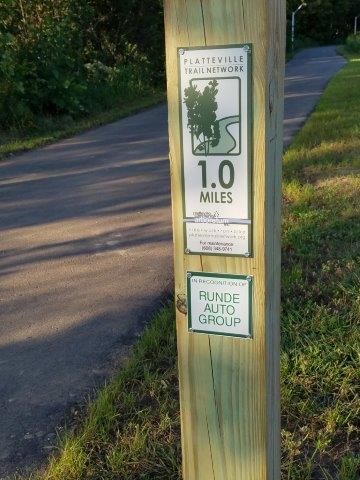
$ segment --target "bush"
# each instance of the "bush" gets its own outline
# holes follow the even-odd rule
[[[346,48],[349,52],[354,53],[360,53],[360,33],[356,35],[351,35],[347,37],[346,42]]]
[[[67,115],[76,118],[113,106],[115,102],[127,100],[149,91],[152,84],[161,80],[163,75],[162,52],[164,46],[161,40],[162,30],[159,21],[162,17],[161,2],[133,0],[119,2],[88,0],[29,0],[22,2],[15,0],[3,0],[0,4],[0,125],[3,130],[15,128],[19,130],[28,129],[40,122],[39,118]],[[144,9],[145,3],[149,5],[149,13]],[[152,24],[152,30],[143,19]],[[105,3],[109,11],[103,8]],[[148,26],[148,32],[142,30]]]

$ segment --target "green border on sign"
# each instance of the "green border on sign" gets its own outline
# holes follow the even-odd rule
[[[242,254],[215,253],[201,252],[192,252],[188,250],[187,245],[186,222],[183,222],[183,233],[185,253],[192,255],[213,256],[243,257],[247,258],[253,257],[253,204],[252,200],[253,182],[253,91],[253,82],[252,65],[253,43],[246,43],[244,44],[212,45],[207,46],[177,47],[178,69],[178,84],[179,114],[179,123],[181,127],[180,143],[182,163],[181,165],[182,179],[182,190],[183,218],[186,218],[185,187],[184,156],[183,144],[182,103],[182,87],[181,76],[180,51],[195,50],[223,49],[228,48],[241,48],[248,47],[248,76],[247,95],[248,125],[247,138],[248,156],[247,160],[248,166],[248,219],[252,221],[248,228],[248,255]]]
[[[250,275],[245,275],[225,274],[205,272],[200,272],[188,271],[186,275],[188,313],[187,311],[188,321],[188,331],[191,333],[197,333],[209,335],[222,336],[236,338],[253,339],[253,310],[252,306],[253,294],[253,287],[254,277]],[[245,335],[225,333],[221,333],[205,331],[192,328],[191,303],[191,287],[190,283],[192,276],[219,278],[242,280],[247,280],[249,284],[249,319],[248,317],[250,335]]]

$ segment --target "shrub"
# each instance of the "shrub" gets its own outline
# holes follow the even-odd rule
[[[346,42],[346,48],[349,52],[354,53],[360,53],[360,33],[356,35],[351,35],[347,37]]]
[[[160,38],[162,34],[160,1],[147,0],[150,11],[145,9],[144,0],[128,0],[121,2],[86,0],[29,0],[25,2],[16,0],[3,0],[0,4],[0,129],[28,129],[40,122],[39,118],[67,115],[76,118],[112,106],[117,102],[133,98],[143,92],[149,91],[151,84],[160,80],[163,74],[162,57],[163,43]]]

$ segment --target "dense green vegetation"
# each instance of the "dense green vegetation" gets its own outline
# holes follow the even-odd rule
[[[0,123],[3,129],[28,130],[56,116],[67,116],[67,120],[97,112],[146,94],[163,79],[163,22],[160,0],[101,0],[1,0],[0,5]]]
[[[56,138],[60,136],[58,123],[70,125],[75,119],[82,118],[132,102],[140,96],[150,97],[154,90],[161,90],[164,86],[164,44],[162,0],[0,0],[0,142],[6,143],[10,137],[20,138],[25,135],[42,135],[47,138]],[[297,32],[300,43],[315,41],[319,43],[333,42],[344,38],[351,32],[354,16],[360,12],[360,0],[307,0],[307,6],[297,16]],[[288,0],[288,15],[296,7],[301,0]],[[55,129],[56,135],[48,134]]]
[[[359,240],[360,236],[360,98],[359,94],[360,56],[352,55],[349,63],[331,82],[312,116],[285,155],[283,190],[284,208],[283,229],[281,387],[282,407],[282,480],[357,480],[360,474],[359,435],[360,401],[357,391],[358,379],[360,296]],[[179,410],[176,361],[176,347],[173,304],[162,309],[142,336],[126,366],[113,381],[98,393],[98,398],[88,406],[82,422],[62,440],[57,457],[52,459],[45,473],[34,475],[32,480],[177,480],[181,479],[180,462]]]
[[[347,37],[346,42],[346,50],[352,53],[360,53],[360,33],[356,34],[358,35],[351,35]]]
[[[327,44],[342,43],[349,34],[353,32],[354,20],[355,16],[360,14],[360,0],[287,0],[288,30],[288,44],[290,39],[291,25],[291,12],[296,10],[301,3],[306,3],[306,6],[301,9],[297,14],[296,19],[296,47],[309,46],[313,44]]]

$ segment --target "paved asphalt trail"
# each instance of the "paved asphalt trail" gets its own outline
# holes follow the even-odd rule
[[[296,55],[286,66],[285,95],[284,130],[284,143],[285,147],[289,146],[294,136],[303,125],[316,104],[331,77],[346,64],[346,60],[341,56],[337,55],[336,51],[336,47],[329,46],[309,49],[303,51]]]
[[[54,444],[56,427],[61,425],[73,406],[79,402],[109,375],[116,359],[124,355],[142,327],[144,319],[164,292],[169,291],[172,284],[172,256],[166,107],[159,106],[117,122],[37,150],[17,156],[0,164],[0,478],[4,480],[9,473],[38,465]],[[285,132],[285,141],[287,145],[311,111],[329,79],[346,61],[337,55],[333,46],[302,51],[287,66]]]

